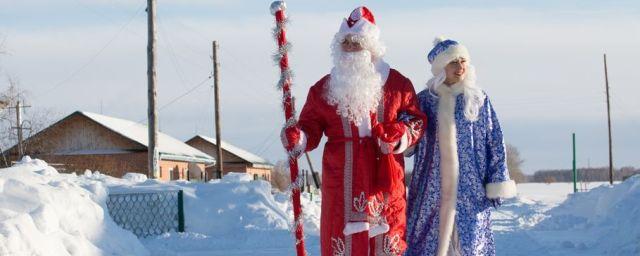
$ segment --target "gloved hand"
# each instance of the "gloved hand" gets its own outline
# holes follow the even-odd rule
[[[284,147],[288,152],[292,151],[295,147],[296,145],[300,143],[301,135],[301,131],[298,127],[294,125],[295,126],[286,127],[281,130],[281,140],[282,144]]]
[[[399,145],[400,141],[406,130],[406,126],[401,122],[391,122],[389,123],[381,123],[376,125],[372,130],[373,135],[377,138],[380,149],[383,154],[391,154],[394,150]]]
[[[388,142],[386,142],[380,139],[378,139],[378,143],[380,148],[380,150],[384,155],[392,153],[395,150],[399,143],[399,139],[398,141]]]

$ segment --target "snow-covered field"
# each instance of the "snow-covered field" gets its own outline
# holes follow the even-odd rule
[[[25,159],[14,167],[0,170],[0,255],[294,255],[294,240],[289,230],[292,220],[292,211],[286,194],[273,192],[268,182],[251,180],[249,176],[238,174],[227,175],[223,180],[210,183],[192,183],[185,181],[161,182],[147,179],[142,175],[128,175],[123,180],[88,171],[83,175],[59,174],[56,170],[39,160]],[[640,255],[640,175],[613,186],[592,183],[590,192],[572,195],[572,185],[566,183],[544,184],[519,184],[519,197],[507,201],[493,215],[498,255]],[[138,239],[131,233],[118,227],[108,215],[105,203],[108,193],[144,190],[160,190],[183,189],[185,198],[185,233],[167,233],[156,237]],[[316,195],[313,202],[304,194],[303,204],[305,215],[306,246],[310,255],[319,255],[319,202]]]
[[[636,175],[624,182],[611,186],[607,183],[591,184],[596,187],[587,192],[573,194],[573,185],[568,183],[542,184],[525,184],[519,185],[519,196],[506,202],[493,216],[496,235],[497,250],[499,255],[640,255],[640,176]]]

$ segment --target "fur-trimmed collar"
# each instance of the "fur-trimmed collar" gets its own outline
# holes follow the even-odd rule
[[[459,82],[452,85],[447,85],[443,83],[438,86],[437,86],[436,90],[438,94],[439,95],[446,94],[454,96],[456,96],[464,92],[464,85],[462,81]]]
[[[375,67],[376,71],[380,74],[382,83],[383,86],[385,84],[388,78],[390,71],[390,65],[380,58],[375,61],[374,62]]]

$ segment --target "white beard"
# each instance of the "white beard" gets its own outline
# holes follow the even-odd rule
[[[337,107],[337,114],[350,120],[356,125],[360,125],[364,121],[370,118],[370,113],[375,111],[379,104],[382,94],[382,79],[380,73],[378,73],[372,61],[371,53],[367,50],[363,50],[358,52],[344,52],[334,48],[333,55],[334,63],[334,67],[331,72],[330,79],[326,96],[328,103]]]

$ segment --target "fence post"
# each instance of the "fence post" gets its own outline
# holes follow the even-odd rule
[[[178,232],[183,232],[185,231],[184,222],[184,216],[183,197],[183,190],[179,190],[178,193],[178,219],[179,223],[178,228]]]

